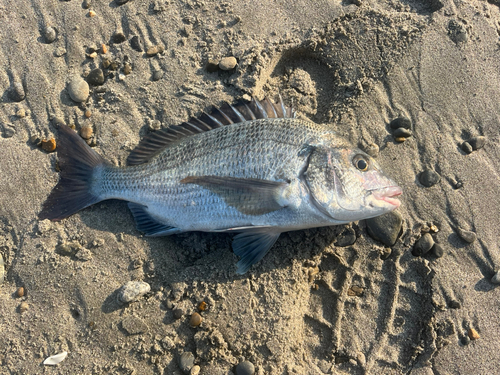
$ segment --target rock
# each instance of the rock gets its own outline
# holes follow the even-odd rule
[[[422,185],[426,187],[430,187],[436,184],[440,181],[440,175],[436,172],[432,170],[426,170],[421,173],[419,177],[419,181]]]
[[[254,375],[255,373],[255,368],[253,364],[251,362],[247,361],[243,361],[236,366],[236,375]]]
[[[201,370],[200,366],[196,365],[191,368],[190,375],[199,375]]]
[[[135,335],[147,332],[148,331],[148,327],[144,321],[143,321],[139,318],[134,316],[130,316],[122,320],[121,325],[123,329],[124,330],[130,335]]]
[[[195,313],[192,314],[190,320],[190,324],[192,327],[196,327],[200,325],[203,319],[202,318],[200,314],[195,312]]]
[[[369,235],[376,240],[380,241],[387,246],[393,246],[396,242],[400,234],[402,227],[402,218],[398,211],[392,211],[388,213],[374,218],[368,219],[366,221],[368,232]]]
[[[235,68],[237,64],[237,61],[235,57],[231,56],[229,57],[225,57],[221,59],[218,65],[221,70],[227,71]]]
[[[115,3],[120,6],[121,5],[127,4],[126,3],[130,0],[115,0]]]
[[[378,157],[379,153],[379,147],[378,145],[374,143],[369,143],[371,144],[368,144],[363,148],[366,153],[374,158]]]
[[[43,150],[49,153],[55,151],[56,147],[56,140],[53,138],[48,139],[50,140],[43,139],[41,142],[41,146]]]
[[[3,128],[3,137],[6,138],[10,138],[14,136],[16,132],[14,126],[9,124],[10,125],[4,125]]]
[[[25,93],[24,88],[21,82],[13,82],[13,83],[8,92],[8,95],[11,100],[18,102],[20,102],[25,99]]]
[[[118,44],[125,42],[127,39],[123,32],[115,32],[112,37],[112,39],[113,43]]]
[[[471,340],[476,340],[480,338],[480,336],[477,331],[474,328],[470,328],[468,331],[468,335]]]
[[[149,124],[148,129],[153,132],[161,129],[161,122],[159,120],[155,119],[156,120],[152,120]]]
[[[442,257],[444,254],[444,250],[440,244],[435,243],[432,248],[431,250],[434,256],[438,258]]]
[[[138,36],[133,36],[130,40],[130,44],[131,48],[138,52],[143,52],[143,50],[140,44],[140,40]]]
[[[462,143],[461,148],[465,153],[469,154],[473,152],[473,149],[469,142],[466,141]]]
[[[153,74],[152,79],[154,81],[159,81],[163,76],[163,71],[159,70],[156,70]]]
[[[411,129],[411,122],[408,118],[404,117],[400,117],[395,119],[390,122],[390,128],[393,129],[397,129],[402,128],[407,129]]]
[[[21,302],[21,304],[19,306],[19,312],[22,313],[26,312],[29,308],[29,304],[26,302]]]
[[[82,4],[82,7],[85,9],[89,9],[92,4],[92,1],[90,0],[84,0]]]
[[[18,298],[22,297],[26,294],[25,292],[25,288],[23,287],[19,287],[16,291],[16,295]]]
[[[458,228],[457,231],[458,236],[465,241],[469,243],[473,243],[476,239],[477,237],[475,233],[471,231],[465,230],[461,228]]]
[[[348,228],[338,236],[335,243],[335,246],[342,247],[344,247],[352,245],[356,242],[356,234],[353,228]]]
[[[413,251],[413,255],[417,256],[421,256],[429,252],[434,245],[434,241],[430,233],[426,233],[415,243]]]
[[[63,47],[58,47],[54,52],[54,56],[59,57],[61,57],[67,53],[66,49]]]
[[[347,294],[349,296],[360,296],[363,294],[364,288],[357,286],[353,286],[348,289]]]
[[[164,50],[165,49],[161,46],[157,45],[155,46],[149,47],[146,52],[146,55],[150,57],[157,55],[158,53],[162,53]]]
[[[188,375],[194,364],[195,357],[194,356],[191,352],[184,352],[179,356],[178,363],[180,368],[183,373]]]
[[[123,285],[119,292],[117,297],[118,301],[123,304],[135,301],[150,291],[150,284],[140,281],[130,281]]]
[[[497,271],[493,277],[492,276],[491,282],[495,284],[500,284],[500,271]],[[1,282],[1,277],[0,279],[0,284]]]
[[[104,84],[105,80],[104,73],[102,69],[98,68],[96,68],[89,73],[87,77],[87,82],[92,85],[95,86],[99,86]]]
[[[47,26],[43,31],[45,42],[51,44],[49,43],[53,43],[56,40],[57,34],[56,30],[53,27]]]
[[[478,137],[474,137],[468,140],[468,142],[471,146],[473,150],[478,150],[484,147],[484,146],[486,142],[486,137],[482,136],[476,136]]]
[[[407,138],[412,136],[412,131],[408,129],[404,128],[397,128],[399,129],[395,129],[393,133],[394,137],[398,138],[400,137]]]
[[[123,71],[125,75],[129,75],[132,71],[132,65],[128,62],[124,64],[124,66]]]
[[[448,303],[448,306],[453,309],[459,309],[461,308],[461,304],[457,301],[453,300]]]
[[[176,320],[181,319],[184,314],[184,311],[182,309],[178,308],[174,310],[173,311],[173,315]]]
[[[68,85],[68,92],[72,100],[79,103],[86,101],[88,97],[90,92],[88,83],[79,76],[73,76],[70,81]]]

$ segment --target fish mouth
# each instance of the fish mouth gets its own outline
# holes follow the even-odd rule
[[[395,206],[395,208],[399,207],[401,203],[396,197],[402,195],[402,189],[398,186],[391,186],[383,188],[382,188],[372,191],[372,194],[375,199],[381,200],[386,202],[394,206]]]

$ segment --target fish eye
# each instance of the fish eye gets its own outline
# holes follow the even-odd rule
[[[361,171],[367,171],[369,166],[368,163],[368,162],[364,156],[360,155],[356,155],[353,160],[353,163],[355,167]]]

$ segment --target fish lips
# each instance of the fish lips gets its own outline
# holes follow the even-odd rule
[[[398,186],[390,186],[381,188],[371,191],[374,198],[380,201],[384,201],[390,205],[395,209],[399,207],[401,203],[396,197],[402,195],[402,189]]]

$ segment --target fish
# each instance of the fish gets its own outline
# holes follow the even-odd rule
[[[239,257],[236,272],[242,275],[263,258],[283,232],[319,227],[344,224],[381,215],[399,207],[402,190],[393,180],[386,176],[374,159],[336,134],[330,126],[299,118],[295,110],[285,105],[280,95],[277,103],[269,99],[245,101],[222,105],[178,125],[167,127],[147,135],[130,154],[124,167],[113,166],[92,149],[75,131],[65,125],[59,125],[57,154],[61,177],[43,205],[39,218],[60,221],[89,206],[108,199],[117,199],[127,201],[138,230],[148,236],[164,236],[191,231],[235,233],[232,243],[233,252]]]

